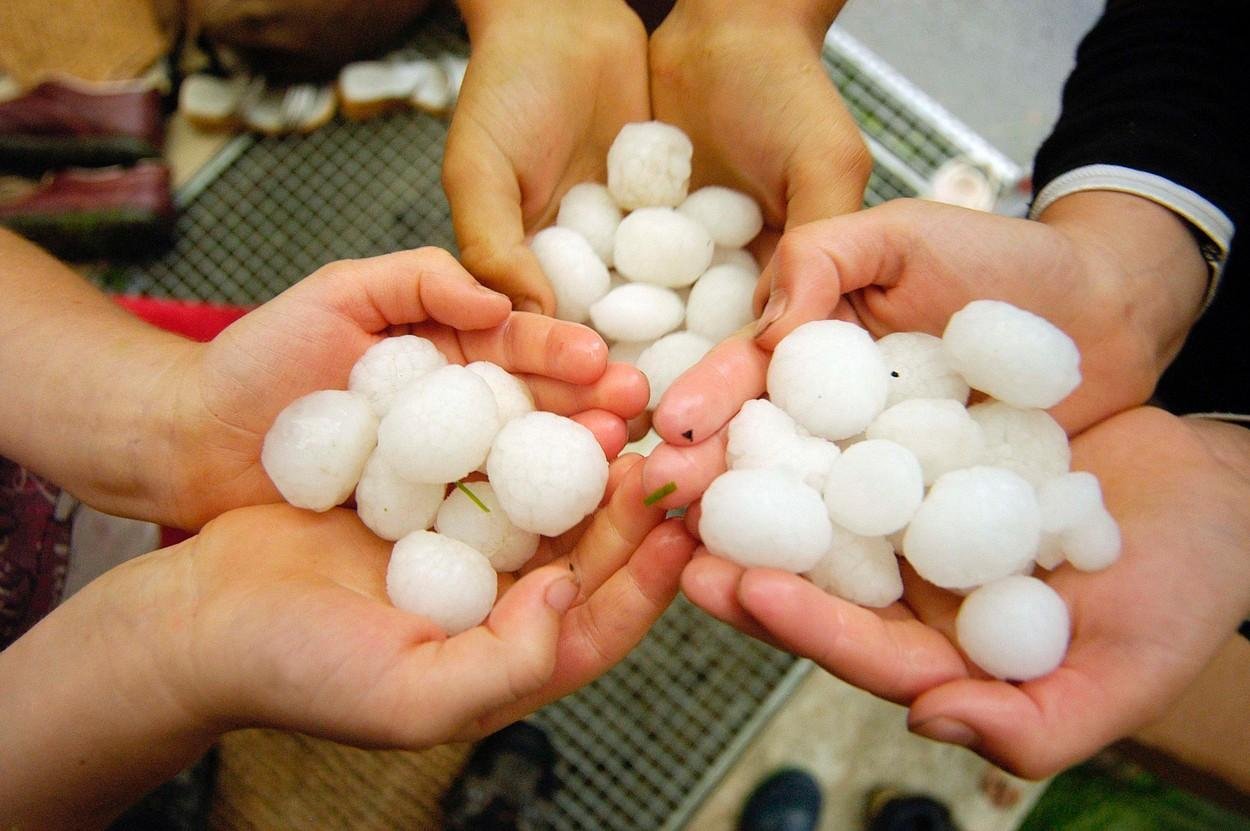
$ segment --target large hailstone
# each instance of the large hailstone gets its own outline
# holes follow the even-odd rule
[[[520,379],[493,363],[485,361],[477,361],[467,364],[465,368],[482,378],[490,388],[496,403],[500,426],[517,417],[535,411],[535,405],[533,396],[527,385]]]
[[[701,360],[715,346],[712,342],[696,334],[684,331],[671,333],[656,341],[641,352],[635,362],[635,367],[647,377],[650,387],[649,409],[654,409],[670,385],[683,373]]]
[[[924,498],[923,473],[919,462],[912,452],[895,442],[879,439],[869,439],[849,446],[832,464],[824,488],[824,500],[831,519],[851,531],[864,536],[880,536],[896,532],[910,521]]]
[[[755,317],[752,304],[757,277],[746,270],[730,265],[710,266],[692,287],[685,312],[687,329],[714,342],[719,342],[751,322]]]
[[[1062,427],[1044,410],[1018,408],[1003,402],[987,401],[968,407],[969,416],[981,426],[984,443],[984,451],[981,464],[1005,468],[1019,474],[1036,487],[1048,480],[1069,471],[1071,453],[1067,436]]]
[[[1062,598],[1044,582],[1029,576],[1008,576],[978,588],[965,598],[956,617],[956,634],[960,647],[974,663],[995,677],[1017,681],[1026,681],[1046,675],[1058,667],[1065,656],[1070,634],[1070,623],[1068,609]]]
[[[607,154],[607,186],[617,204],[627,210],[656,206],[676,207],[685,199],[688,193],[693,146],[689,138],[677,127],[657,121],[627,123],[619,132]]]
[[[969,393],[968,383],[952,368],[946,357],[941,338],[918,332],[896,332],[883,337],[876,342],[889,372],[887,408],[907,399],[918,398],[949,398],[962,404],[966,403]]]
[[[900,402],[888,408],[871,423],[865,432],[867,439],[886,439],[902,445],[915,454],[923,471],[925,485],[930,485],[945,472],[982,463],[985,445],[982,428],[971,417],[963,405],[952,399],[911,398]]]
[[[763,217],[759,204],[747,194],[723,186],[708,186],[692,192],[676,210],[697,221],[706,229],[717,246],[736,248],[744,246],[758,235],[763,226]]]
[[[1121,538],[1118,525],[1105,508],[1097,476],[1087,472],[1071,472],[1046,481],[1037,489],[1042,521],[1042,542],[1038,557],[1039,564],[1048,569],[1056,567],[1065,558],[1080,571],[1096,571],[1108,567],[1118,559],[1121,548]]]
[[[755,279],[759,277],[761,270],[759,265],[750,251],[742,248],[726,248],[718,246],[714,250],[712,260],[709,265],[710,268],[722,265],[731,265],[736,266],[752,274]]]
[[[952,366],[973,388],[984,392],[997,399],[1021,408],[1047,408],[1056,405],[1071,393],[1080,383],[1080,357],[1076,345],[1068,335],[1040,316],[1001,301],[979,300],[970,303],[950,318],[942,338],[946,355]]]
[[[590,307],[590,318],[595,329],[607,340],[632,342],[653,341],[680,327],[686,310],[682,300],[672,289],[644,283],[628,283],[613,289]]]
[[[607,267],[611,267],[613,263],[613,249],[616,230],[622,218],[622,212],[613,199],[607,187],[599,183],[587,182],[573,186],[561,200],[556,220],[556,225],[576,232],[583,236]]]
[[[416,483],[398,476],[391,468],[382,454],[375,450],[365,467],[356,488],[357,513],[366,526],[382,539],[395,541],[414,531],[430,529],[444,497],[447,486],[441,483]]]
[[[814,435],[834,441],[847,438],[863,431],[883,410],[887,394],[887,370],[877,347],[865,330],[848,322],[825,320],[806,323],[795,329],[776,346],[767,373],[767,388],[770,399]]]
[[[447,364],[447,360],[431,341],[417,336],[405,335],[386,338],[373,345],[357,361],[349,374],[348,389],[365,395],[379,419],[385,415],[396,393],[407,385],[426,374]]]
[[[361,394],[338,390],[322,390],[298,398],[280,412],[264,438],[261,455],[262,466],[284,499],[293,506],[318,511],[326,511],[344,501],[355,486],[376,442],[378,421],[367,399]]]
[[[811,570],[831,545],[832,527],[819,493],[788,474],[769,469],[729,470],[715,479],[703,494],[699,533],[709,551],[746,567],[769,567],[799,573]]]
[[[513,572],[519,569],[533,557],[539,544],[539,535],[516,527],[510,520],[500,504],[493,488],[488,482],[473,482],[465,485],[488,510],[484,511],[462,490],[455,488],[437,510],[434,526],[437,532],[465,543],[486,556],[497,572]]]
[[[441,534],[422,530],[406,535],[394,545],[387,571],[386,582],[388,596],[395,608],[428,618],[452,636],[478,625],[489,615],[496,598],[498,583],[495,571],[485,556],[464,543]]]
[[[538,232],[531,241],[530,245],[552,287],[556,301],[556,317],[578,323],[587,321],[590,306],[609,290],[610,278],[607,268],[586,239],[576,232],[564,227],[552,226]]]
[[[699,223],[669,208],[653,207],[636,210],[624,218],[618,227],[614,245],[615,269],[628,279],[673,288],[689,287],[708,267],[715,249],[707,232]]]
[[[954,590],[968,589],[1022,571],[1030,565],[1037,550],[1041,531],[1041,517],[1033,487],[1018,475],[1005,469],[979,466],[950,472],[938,479],[911,520],[903,539],[903,553],[920,576],[937,586]]]
[[[556,536],[573,527],[598,506],[607,484],[608,465],[602,449],[591,431],[570,419],[547,412],[538,411],[516,418],[500,430],[491,448],[487,464],[487,473],[499,502],[511,521],[521,529],[548,536]]]
[[[379,450],[397,474],[414,482],[445,483],[456,481],[479,467],[483,462],[499,427],[498,407],[490,386],[478,375],[462,366],[449,365],[424,376],[400,392],[378,428],[377,440]]]
[[[880,608],[890,605],[902,597],[904,589],[898,564],[892,544],[883,537],[858,535],[833,523],[833,543],[814,568],[803,574],[815,585],[825,591],[859,605]]]
[[[767,400],[755,399],[744,403],[738,413],[729,423],[727,431],[726,465],[730,470],[760,469],[764,468],[777,470],[790,474],[816,490],[823,489],[832,465],[841,453],[835,444],[813,436],[799,434],[798,427],[790,416]]]

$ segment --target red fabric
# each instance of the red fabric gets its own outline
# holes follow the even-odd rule
[[[225,328],[248,312],[251,308],[235,306],[128,295],[116,295],[112,298],[120,305],[153,325],[200,342],[210,341]]]

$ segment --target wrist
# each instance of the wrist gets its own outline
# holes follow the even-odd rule
[[[557,31],[565,24],[600,26],[609,21],[618,26],[620,20],[635,24],[645,36],[641,21],[624,0],[546,0],[540,4],[529,0],[457,0],[471,42],[477,42],[498,30],[508,33],[520,26],[531,26],[543,31]]]
[[[702,29],[729,28],[757,29],[761,26],[781,26],[801,28],[806,35],[817,44],[822,44],[826,33],[844,6],[847,0],[800,0],[780,4],[766,0],[743,0],[728,7],[720,0],[677,0],[673,10],[690,24]]]

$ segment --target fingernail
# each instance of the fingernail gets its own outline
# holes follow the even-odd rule
[[[553,609],[562,615],[570,608],[579,591],[579,586],[574,577],[570,575],[559,579],[547,587],[545,594],[545,601]]]
[[[763,334],[765,330],[784,314],[788,300],[787,293],[783,290],[779,289],[772,292],[756,326],[755,333],[756,338]]]
[[[979,741],[978,735],[967,725],[953,718],[938,716],[910,728],[913,733],[941,742],[966,747],[971,747]]]
[[[515,310],[535,314],[542,314],[542,305],[535,300],[529,298],[525,298],[517,302],[514,306]]]

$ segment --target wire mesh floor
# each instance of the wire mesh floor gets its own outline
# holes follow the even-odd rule
[[[439,177],[447,122],[414,111],[359,123],[337,119],[309,136],[286,138],[238,138],[181,193],[176,245],[158,261],[106,274],[108,287],[130,293],[241,304],[262,303],[330,260],[369,256],[425,244],[456,249]],[[725,627],[679,598],[635,652],[599,681],[538,713],[534,718],[550,731],[562,759],[555,826],[561,829],[649,829],[679,827],[806,665]],[[825,63],[864,130],[878,160],[866,197],[867,205],[917,193],[917,185],[946,159],[983,150],[957,123],[942,118],[846,40],[832,37],[826,42]],[[406,49],[411,55],[466,54],[467,46],[455,19],[428,20]]]

